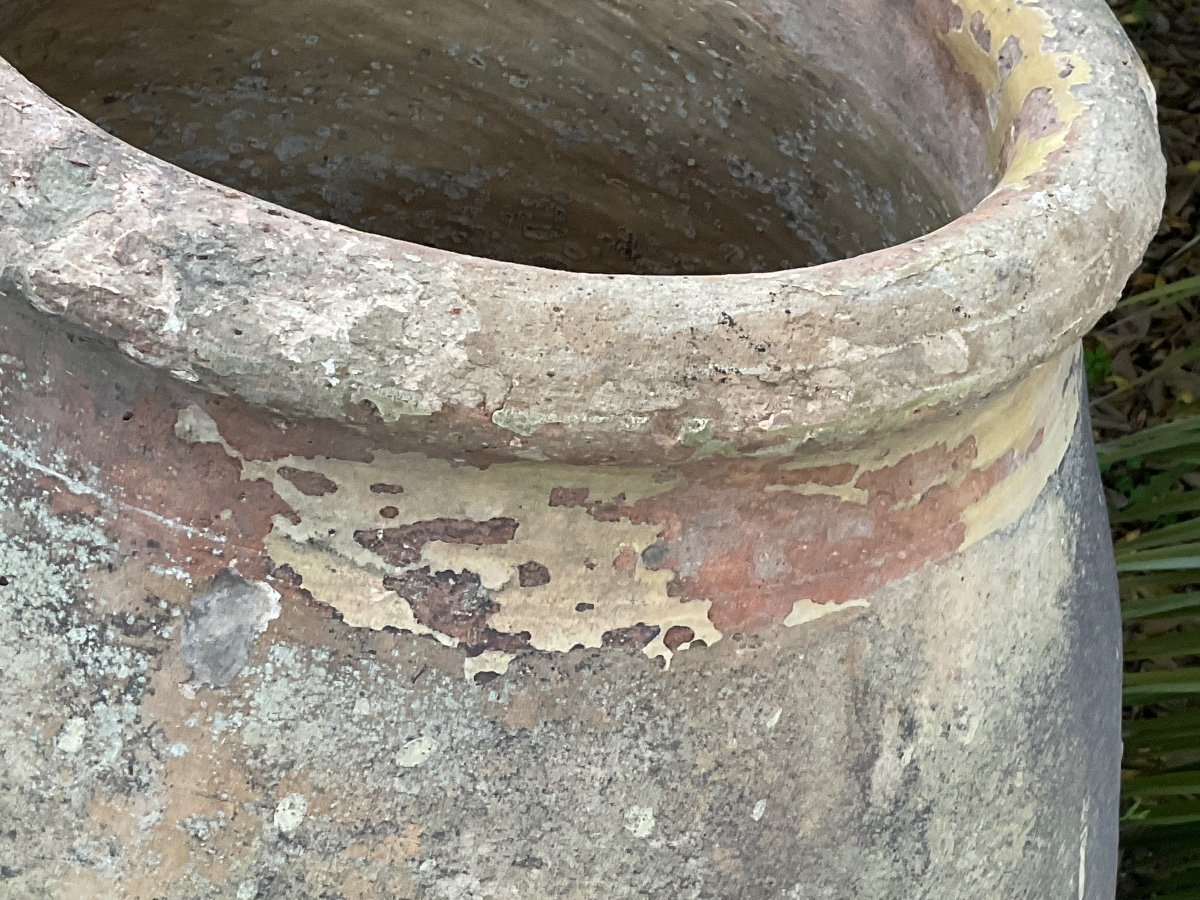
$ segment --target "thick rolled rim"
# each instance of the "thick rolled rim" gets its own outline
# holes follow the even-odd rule
[[[1039,0],[1002,10],[981,0],[940,1],[951,10],[945,40],[962,44],[980,18],[994,31],[991,50],[972,49],[984,78],[993,78],[1002,31],[1025,36],[1020,60],[999,92],[1005,105],[1019,112],[1036,93],[1038,105],[998,187],[974,209],[935,232],[883,250],[808,268],[753,274],[702,276],[599,275],[552,270],[455,254],[319,221],[211,182],[128,146],[52,100],[0,59],[0,155],[8,183],[0,186],[0,295],[91,330],[140,362],[170,371],[178,378],[289,414],[345,420],[366,410],[387,428],[429,432],[429,442],[448,453],[468,445],[539,458],[621,459],[785,452],[812,438],[836,441],[899,427],[922,407],[954,408],[1000,388],[1071,346],[1112,304],[1154,230],[1162,203],[1163,163],[1155,129],[1152,88],[1134,52],[1102,0]]]

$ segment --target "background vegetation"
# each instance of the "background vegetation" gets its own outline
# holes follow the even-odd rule
[[[1113,5],[1150,70],[1159,94],[1161,130],[1169,164],[1167,204],[1162,228],[1117,310],[1101,323],[1085,343],[1093,417],[1114,532],[1126,632],[1125,724],[1121,896],[1125,900],[1200,900],[1200,401],[1200,21],[1200,4],[1194,0],[1134,0]]]

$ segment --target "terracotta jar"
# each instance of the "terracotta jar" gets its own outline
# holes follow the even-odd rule
[[[1150,83],[1102,0],[985,0],[414,2],[0,0],[0,239],[0,819],[0,893],[19,897],[756,898],[1112,898],[1115,873],[1120,661],[1113,569],[1082,391],[1077,340],[1115,299],[1156,226],[1163,182]]]

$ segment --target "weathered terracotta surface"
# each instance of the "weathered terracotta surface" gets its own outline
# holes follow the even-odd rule
[[[1146,76],[1102,3],[814,3],[413,6],[212,0],[189,7],[1,2],[0,125],[0,644],[3,673],[0,894],[71,897],[1110,897],[1113,891],[1120,670],[1113,576],[1080,384],[1076,339],[1113,300],[1157,221],[1162,173]],[[25,75],[140,149],[122,143],[44,95]]]

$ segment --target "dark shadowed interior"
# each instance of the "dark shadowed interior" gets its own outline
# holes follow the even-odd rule
[[[198,0],[191,2],[57,0],[34,5],[0,2],[0,53],[48,93],[130,144],[207,178],[313,216],[396,238],[472,255],[575,271],[652,274],[739,273],[802,267],[871,251],[928,233],[969,209],[994,182],[984,156],[986,116],[983,101],[948,66],[923,2],[896,6],[894,30],[855,29],[853,15],[862,2],[625,2],[621,0],[392,1]]]

